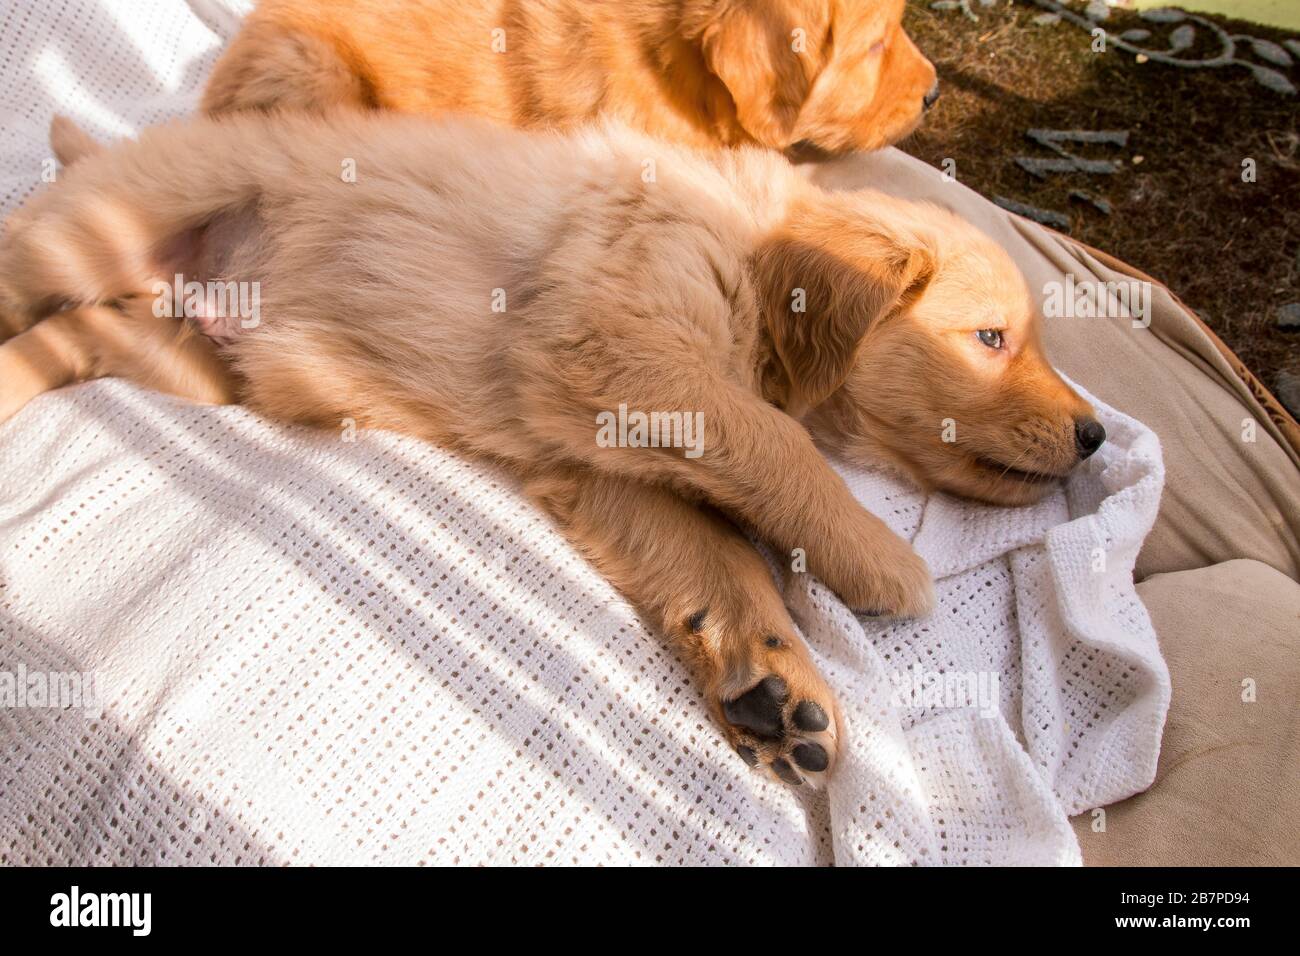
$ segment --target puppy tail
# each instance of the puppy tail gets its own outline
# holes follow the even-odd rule
[[[104,147],[93,139],[72,120],[64,115],[56,115],[50,123],[50,142],[55,155],[61,165],[67,167],[86,157],[102,151]]]

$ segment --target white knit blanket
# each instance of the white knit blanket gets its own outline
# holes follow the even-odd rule
[[[785,574],[785,596],[845,711],[848,748],[827,790],[798,792],[757,778],[725,745],[684,667],[502,476],[429,446],[378,432],[344,437],[268,423],[239,408],[200,408],[110,380],[41,397],[0,430],[0,863],[407,863],[878,864],[1079,863],[1079,850],[1066,817],[1141,791],[1152,781],[1169,694],[1169,676],[1131,578],[1134,558],[1155,517],[1164,475],[1156,436],[1135,421],[1097,403],[1110,439],[1059,493],[1031,509],[996,509],[920,494],[887,473],[845,472],[860,500],[916,545],[938,577],[939,608],[928,620],[890,625],[859,621],[807,574]],[[6,213],[39,183],[48,118],[57,107],[105,137],[190,109],[216,52],[238,22],[218,1],[31,4],[0,1],[0,187]],[[49,707],[41,692],[61,680],[64,694],[85,674],[79,707]]]

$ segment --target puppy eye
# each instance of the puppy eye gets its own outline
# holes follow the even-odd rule
[[[976,333],[980,342],[991,349],[1001,349],[1003,345],[1003,339],[1001,331],[990,329],[981,330]]]

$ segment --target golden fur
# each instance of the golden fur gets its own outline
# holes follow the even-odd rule
[[[792,782],[817,776],[833,762],[841,729],[833,700],[802,643],[760,557],[724,514],[787,554],[802,548],[809,569],[854,607],[888,615],[924,615],[933,603],[929,573],[910,547],[860,506],[814,445],[813,435],[851,460],[890,460],[926,485],[1003,503],[1031,502],[1078,461],[1074,426],[1090,409],[1049,367],[1039,347],[1038,317],[1020,275],[1000,247],[948,212],[871,192],[825,193],[770,150],[690,151],[611,125],[564,134],[519,132],[480,120],[350,112],[336,117],[243,115],[161,128],[101,151],[61,124],[53,139],[73,168],[9,219],[0,247],[0,326],[18,334],[0,346],[0,422],[40,391],[96,375],[127,375],[200,400],[228,401],[223,378],[206,376],[213,346],[183,322],[153,316],[154,284],[176,274],[260,283],[262,324],[232,332],[220,351],[239,373],[239,398],[269,416],[334,428],[346,419],[415,436],[494,462],[518,477],[576,545],[677,645],[700,673],[709,700],[740,754]],[[670,448],[601,447],[596,440],[598,415],[619,408],[703,414],[706,444],[698,458]],[[1000,349],[980,342],[979,330],[1000,330]],[[179,365],[165,351],[176,343],[186,351]]]
[[[435,115],[451,111],[478,115],[519,127],[568,126],[609,116],[658,137],[701,146],[752,144],[833,152],[879,149],[912,131],[936,86],[935,70],[900,27],[904,0],[353,0],[261,0],[215,68],[202,102],[205,112],[221,113],[258,108],[326,109],[345,105]]]

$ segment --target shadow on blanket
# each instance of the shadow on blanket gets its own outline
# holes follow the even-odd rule
[[[657,714],[634,712],[615,686],[582,677],[588,668],[559,641],[548,646],[557,661],[531,660],[527,642],[502,631],[489,638],[500,659],[491,660],[456,641],[455,631],[474,632],[480,625],[442,611],[438,591],[410,600],[410,587],[419,586],[402,564],[412,560],[435,568],[441,594],[475,593],[493,605],[511,597],[509,622],[522,634],[584,624],[593,613],[636,619],[629,606],[547,562],[571,600],[560,606],[539,595],[470,576],[453,556],[433,557],[420,546],[431,530],[420,525],[416,502],[409,495],[384,498],[373,514],[329,514],[328,494],[313,499],[313,489],[327,491],[335,479],[265,444],[257,456],[241,458],[239,471],[221,467],[223,449],[210,434],[184,428],[171,435],[148,420],[144,400],[118,392],[98,418],[129,449],[174,449],[173,455],[145,459],[151,467],[165,471],[170,486],[238,532],[255,535],[298,567],[350,617],[383,634],[445,690],[470,685],[482,691],[480,700],[469,704],[517,754],[542,764],[557,786],[586,804],[571,813],[598,813],[617,831],[629,813],[653,816],[674,833],[674,846],[712,847],[719,836],[693,817],[701,790],[735,791],[735,801],[767,803],[751,787],[779,798],[789,791],[753,781],[713,727],[702,698],[682,663],[643,625],[623,628],[621,654],[671,672],[673,685],[658,687],[663,709]],[[78,809],[69,831],[115,843],[106,822],[124,812],[132,782],[144,771],[166,776],[137,743],[158,717],[164,698],[128,728],[114,719],[112,695],[93,749],[117,753],[78,774],[87,790],[69,795]],[[167,780],[162,789],[173,794],[174,810],[139,808],[163,829],[192,812],[211,815],[206,844],[214,832],[227,851],[204,857],[225,862],[315,862],[279,848],[274,835],[241,825],[242,815],[196,801],[175,781]],[[661,715],[672,709],[694,710],[697,735],[709,745],[692,753],[657,727]],[[86,732],[75,715],[55,714],[40,730],[74,754]],[[388,538],[387,547],[358,555],[337,546],[331,516],[375,539]],[[827,857],[830,842],[802,829],[810,823],[786,813],[784,839]],[[500,518],[481,510],[472,486],[453,492],[457,513],[470,512],[475,526],[495,531]],[[313,801],[312,767],[284,763],[299,800]],[[261,503],[252,514],[226,504],[222,490],[240,486]],[[191,569],[167,567],[140,584],[139,593],[163,588]],[[337,444],[329,452],[361,464],[374,457],[364,444]],[[139,862],[163,861],[148,843],[121,849],[120,850]],[[74,843],[66,863],[89,862],[99,850]],[[60,814],[7,800],[6,804],[36,819]],[[659,859],[664,847],[643,839],[640,852],[648,862]],[[218,592],[224,587],[219,573],[204,573],[200,586]],[[663,790],[664,769],[679,776],[680,793]],[[303,547],[286,548],[282,527],[293,527]],[[175,645],[202,621],[178,621]],[[29,627],[13,620],[29,634],[16,645],[47,644]],[[491,545],[486,533],[482,541],[460,542],[468,555]],[[293,496],[287,508],[264,492],[276,488]],[[445,772],[475,779],[474,766],[451,767]],[[351,820],[340,814],[336,839],[343,841]],[[358,568],[350,582],[326,569]],[[357,719],[365,719],[366,701],[337,701],[358,706]],[[83,669],[90,661],[58,661],[67,669]],[[430,798],[448,780],[430,780]],[[356,489],[356,497],[371,498],[376,488]],[[483,778],[471,790],[493,787],[495,781]],[[824,803],[824,794],[802,796],[803,801]],[[397,515],[415,518],[409,526],[394,523]],[[598,760],[598,774],[580,772]],[[519,828],[526,833],[532,825],[521,815]],[[233,705],[224,719],[241,719]],[[539,696],[520,679],[541,686]],[[400,618],[386,608],[403,608]]]
[[[38,742],[58,755],[53,773],[45,772],[38,803],[7,790],[0,780],[0,866],[126,865],[142,863],[200,865],[222,863],[237,865],[268,865],[283,861],[235,817],[181,788],[140,749],[133,734],[108,713],[93,723],[77,712],[50,708],[28,709],[19,723],[8,708],[0,708],[0,737],[9,740],[9,751],[21,753]],[[89,662],[74,659],[46,641],[39,632],[0,608],[0,633],[5,639],[0,670],[12,671],[20,660],[30,670],[67,674],[82,670]],[[13,761],[13,778],[20,780],[34,761],[30,752]],[[216,833],[224,852],[218,854],[200,834]]]

